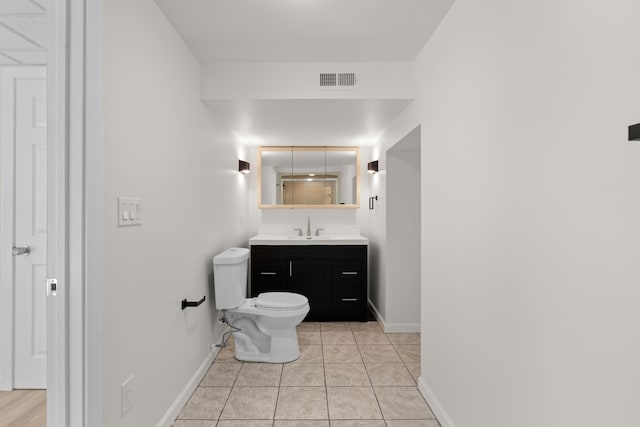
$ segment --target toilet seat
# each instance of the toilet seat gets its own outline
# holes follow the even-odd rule
[[[283,318],[294,317],[303,313],[306,314],[309,310],[308,302],[296,308],[266,308],[257,306],[256,303],[257,297],[255,298],[249,298],[245,300],[245,302],[238,307],[226,311],[229,313],[245,314],[259,316],[264,316],[272,318]]]
[[[305,307],[308,303],[308,299],[304,296],[300,294],[287,292],[268,292],[259,294],[255,301],[255,305],[257,308],[271,310],[296,310]]]

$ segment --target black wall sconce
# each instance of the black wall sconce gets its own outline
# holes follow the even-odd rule
[[[378,160],[367,163],[369,164],[368,165],[368,173],[373,174],[378,172]]]
[[[238,167],[239,172],[246,174],[248,174],[250,171],[250,163],[245,161],[239,160],[239,169]]]
[[[640,141],[640,123],[637,124],[629,126],[629,141]]]

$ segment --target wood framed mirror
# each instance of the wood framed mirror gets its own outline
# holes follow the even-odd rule
[[[303,147],[299,146],[277,147],[258,147],[258,206],[262,209],[290,209],[360,208],[360,162],[359,147]]]

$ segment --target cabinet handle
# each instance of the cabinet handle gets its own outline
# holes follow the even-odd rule
[[[277,273],[275,272],[262,272],[259,274],[264,275],[269,275],[269,276],[273,275],[277,275]]]
[[[356,298],[342,298],[341,300],[344,302],[355,302],[359,300]]]
[[[344,271],[340,274],[345,275],[358,275],[358,272],[348,271]]]
[[[290,259],[289,265],[290,263],[289,267],[290,277],[292,277],[292,262]]]

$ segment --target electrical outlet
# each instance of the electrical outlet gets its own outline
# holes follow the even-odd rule
[[[131,375],[126,381],[122,383],[121,388],[121,416],[124,417],[133,406],[133,383],[134,375]]]

